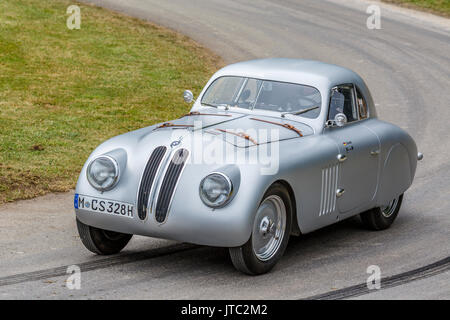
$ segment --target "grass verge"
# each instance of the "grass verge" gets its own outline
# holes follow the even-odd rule
[[[450,0],[382,0],[382,1],[414,9],[418,9],[439,15],[450,18]]]
[[[68,7],[73,1],[16,0],[12,1],[0,1],[0,203],[37,196],[50,192],[67,191],[74,187],[80,170],[89,153],[100,143],[110,137],[158,122],[178,117],[190,108],[182,100],[182,90],[189,88],[198,94],[202,86],[222,62],[219,58],[187,38],[172,31],[126,16],[93,6],[78,4],[81,9],[81,30],[69,30],[66,25]]]

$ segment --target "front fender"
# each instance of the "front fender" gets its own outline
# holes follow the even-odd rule
[[[247,242],[250,237],[253,225],[254,215],[264,193],[269,179],[259,174],[257,168],[250,166],[239,166],[241,177],[240,185],[233,198],[225,207],[215,209],[206,206],[199,197],[199,186],[201,181],[205,176],[214,171],[221,171],[220,167],[197,165],[191,165],[186,167],[175,191],[166,222],[160,228],[172,228],[175,234],[189,238],[189,242],[218,246],[233,247],[240,246]]]

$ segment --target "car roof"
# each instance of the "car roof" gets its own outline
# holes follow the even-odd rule
[[[331,88],[337,85],[352,83],[358,87],[367,101],[371,117],[376,117],[376,111],[370,91],[362,78],[355,72],[347,68],[332,64],[311,60],[284,58],[267,58],[245,61],[231,64],[217,71],[212,77],[205,87],[205,89],[216,79],[223,76],[237,76],[302,84],[317,88],[321,92],[323,99],[327,100]]]
[[[322,89],[328,88],[335,85],[345,83],[355,83],[360,86],[365,86],[361,78],[356,73],[349,69],[339,66],[318,61],[298,59],[280,58],[269,58],[267,59],[259,59],[235,63],[227,66],[221,69],[216,73],[215,78],[226,75],[242,76],[261,79],[282,81],[296,83],[313,86]]]

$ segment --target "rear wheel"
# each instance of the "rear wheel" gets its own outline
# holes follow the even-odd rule
[[[285,251],[291,231],[292,219],[292,206],[289,194],[283,185],[276,183],[269,188],[258,208],[255,217],[251,237],[243,246],[228,249],[234,266],[240,271],[252,275],[262,274],[271,270],[280,259]]]
[[[87,249],[94,253],[101,255],[109,255],[117,253],[121,251],[127,244],[132,237],[132,235],[115,232],[101,229],[86,225],[77,219],[77,228],[82,242]]]
[[[403,194],[398,197],[392,200],[386,205],[369,210],[360,214],[361,219],[365,227],[371,230],[383,230],[389,228],[392,224],[396,218],[400,209],[402,202],[403,198]]]

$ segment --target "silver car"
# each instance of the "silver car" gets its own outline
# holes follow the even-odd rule
[[[125,247],[133,234],[169,239],[201,245],[228,247],[233,265],[246,274],[261,274],[269,271],[283,255],[290,236],[304,234],[359,214],[365,226],[373,230],[387,229],[393,222],[399,212],[404,192],[412,185],[417,163],[422,157],[410,135],[397,126],[378,119],[373,100],[365,83],[357,74],[346,68],[314,61],[291,59],[261,59],[229,65],[214,74],[193,104],[190,112],[178,119],[144,128],[109,139],[96,148],[87,160],[78,179],[74,203],[79,234],[85,247],[96,254],[115,254]],[[184,94],[185,101],[190,103],[195,100],[188,89]]]

